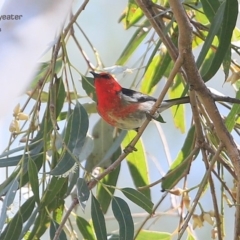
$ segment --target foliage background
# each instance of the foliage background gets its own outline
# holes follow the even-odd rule
[[[81,13],[78,19],[79,24],[90,41],[97,50],[104,66],[108,67],[114,65],[117,61],[124,48],[132,36],[136,29],[132,28],[128,30],[124,30],[123,25],[117,22],[128,2],[116,1],[112,2],[106,1],[90,1],[87,5],[86,9]],[[143,142],[146,150],[149,169],[150,183],[157,180],[168,171],[169,165],[166,159],[163,146],[155,124],[151,123],[148,127],[143,136]],[[79,101],[83,104],[90,101],[82,87],[80,73],[85,75],[87,69],[86,62],[81,55],[79,49],[71,38],[66,46],[68,55],[70,61],[77,71],[72,70],[72,76],[68,72],[68,77],[74,79],[77,92],[81,97]],[[170,111],[168,111],[162,115],[167,123],[161,125],[161,126],[168,142],[172,161],[176,157],[188,132],[183,133],[173,127],[174,125]],[[160,216],[148,221],[147,225],[152,230],[168,232],[173,232],[176,228],[179,220],[175,213],[166,214],[162,217],[163,212],[171,208],[169,200],[165,200],[161,205],[156,214]],[[117,77],[123,86],[139,89],[141,85],[140,80],[144,71],[143,69],[132,74],[121,74]],[[201,161],[201,157],[198,157],[192,165],[191,173],[188,177],[188,181],[189,187],[195,186],[199,181],[205,172],[205,168]],[[221,69],[219,73],[207,84],[228,95],[235,96],[234,91],[231,85],[227,83],[223,85],[224,81],[224,76]],[[94,66],[97,66],[96,56],[89,45],[81,32],[76,27],[75,32],[76,38]],[[128,169],[127,164],[124,160],[121,165],[121,172],[118,181],[118,188],[123,187],[134,187]],[[147,42],[145,39],[128,61],[126,65],[130,68],[139,67],[138,62],[139,58],[146,52]],[[125,198],[134,216],[135,228],[145,219],[147,214],[130,201]],[[208,211],[212,209],[212,205],[209,204],[210,194],[208,190],[200,200],[204,210]],[[107,228],[109,233],[118,229],[117,221],[112,222],[113,217],[110,210],[107,219]],[[160,199],[162,195],[160,186],[157,185],[151,189],[152,202],[155,203]],[[200,239],[209,236],[212,226],[205,224],[205,227],[195,231]],[[233,219],[234,209],[226,206],[225,211],[225,222],[233,226]],[[91,114],[89,125],[89,134],[99,118],[96,114]],[[77,210],[78,215],[88,219],[90,218],[90,204],[88,203],[84,215],[80,209]],[[151,94],[157,97],[164,84],[163,79]],[[191,122],[190,111],[189,106],[186,106],[186,122],[187,130]],[[15,198],[14,203],[15,206],[13,212],[7,212],[11,218],[18,209],[19,199]],[[10,133],[6,130],[13,117],[9,117],[6,121],[6,126],[3,134],[5,139]],[[226,236],[232,238],[233,232],[233,228],[226,225]],[[232,185],[232,178],[226,173],[225,180],[230,188]],[[42,119],[44,110],[47,104],[43,103],[41,107],[40,116],[40,120]],[[25,112],[29,112],[36,101],[32,100]],[[72,9],[78,9],[82,3],[76,1]],[[219,107],[223,114],[228,114],[224,108]],[[26,101],[26,97],[20,100],[21,106]],[[67,207],[72,201],[69,197],[66,202]],[[13,148],[19,146],[18,140],[12,146]],[[59,123],[60,130],[64,128],[64,123]],[[124,197],[119,190],[116,194],[122,198]],[[196,48],[194,54],[198,55],[200,49]],[[150,58],[151,51],[149,50],[146,59]],[[47,61],[51,55],[50,53],[43,61]],[[216,189],[220,189],[220,184],[216,183]],[[44,90],[48,91],[49,86],[47,84]],[[64,107],[65,111],[68,109],[67,103]],[[173,197],[178,203],[180,199]],[[69,81],[70,87],[73,88],[71,81]],[[194,197],[195,191],[190,193]],[[220,195],[220,190],[215,191]],[[196,213],[200,213],[199,208]],[[45,234],[47,240],[48,233]],[[147,61],[142,64],[144,66]],[[234,135],[236,139],[239,137]],[[21,199],[21,203],[25,201]],[[10,168],[9,172],[13,171]]]

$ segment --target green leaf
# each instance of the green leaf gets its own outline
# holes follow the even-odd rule
[[[38,173],[38,169],[36,165],[33,160],[32,160],[30,156],[29,155],[28,164],[28,172],[29,180],[34,196],[37,203],[40,203],[39,194],[39,190]]]
[[[233,108],[232,106],[231,110],[225,120],[225,124],[228,131],[231,132],[233,129],[237,120],[238,116],[238,115],[240,112],[240,105],[238,104],[233,104]],[[236,98],[239,99],[240,99],[240,91],[239,89],[236,95]]]
[[[28,164],[28,159],[29,159],[27,155],[25,155],[24,164],[23,163],[21,171],[25,174],[21,175],[20,174],[20,178],[19,180],[20,186],[18,187],[22,187],[29,183],[29,174],[27,170]],[[45,154],[40,154],[36,156],[32,156],[30,155],[32,160],[33,160],[35,165],[37,169],[38,172],[41,168],[45,159]]]
[[[94,85],[94,78],[90,77],[88,77],[82,76],[82,86],[85,91],[90,98],[94,100],[92,101],[95,101],[96,103],[97,99]]]
[[[63,216],[64,213],[65,215],[65,210],[64,201],[63,204],[58,207],[54,209],[52,216],[53,216],[53,220],[59,224],[61,223]],[[58,194],[59,195],[55,197],[57,197],[60,195]]]
[[[135,147],[136,147],[137,151],[135,151],[130,154],[126,157],[128,166],[134,183],[136,187],[140,187],[145,186],[150,184],[148,167],[147,160],[144,147],[141,141],[142,140],[138,141]],[[128,132],[123,142],[123,147],[127,147],[136,134],[134,131],[128,131]],[[150,194],[150,189],[147,189],[143,191],[143,193],[147,198],[151,199]]]
[[[229,75],[229,73],[231,65],[231,46],[229,46],[229,49],[226,54],[223,60],[223,68],[225,76],[225,80],[223,81],[226,81],[228,79]]]
[[[44,78],[46,74],[49,69],[50,65],[51,67],[51,63],[50,61],[48,62],[42,63],[39,69],[39,70],[31,84],[31,89],[34,89],[37,85],[39,81],[39,80],[43,79],[43,76]],[[54,73],[58,73],[61,70],[62,66],[62,58],[58,58],[60,59],[57,59],[55,66]],[[47,81],[50,81],[50,77],[49,76]]]
[[[152,88],[161,80],[164,75],[167,68],[171,61],[171,59],[168,53],[167,52],[161,54],[159,53],[154,57],[147,69],[145,73],[144,77],[142,81],[141,91],[147,94],[151,92]]]
[[[147,35],[149,31],[149,22],[147,21],[145,21],[143,25],[145,27],[141,27],[137,29],[137,30],[132,37],[123,51],[121,55],[118,60],[117,59],[116,65],[124,65],[131,56],[135,51],[139,45],[140,45]]]
[[[138,191],[134,189],[130,188],[122,188],[124,189],[120,189],[125,196],[130,200],[142,208],[150,214],[152,214],[153,206],[154,205],[149,198],[148,199],[145,195]]]
[[[77,194],[78,200],[81,205],[83,210],[84,210],[86,206],[85,202],[88,200],[90,193],[89,189],[86,182],[83,178],[78,178],[76,186],[77,188]]]
[[[0,185],[0,196],[5,195],[11,187],[12,186],[12,182],[15,181],[21,169],[19,168],[18,168]]]
[[[120,236],[116,234],[108,234],[107,238],[108,237],[107,239],[110,240],[119,240],[120,238],[119,239]]]
[[[38,207],[34,209],[30,212],[30,214],[26,220],[25,219],[26,223],[25,222],[24,226],[20,235],[19,236],[18,240],[22,240],[25,235],[29,235],[28,232],[31,227],[33,224],[37,216],[39,209]],[[31,239],[29,238],[28,238],[26,239]]]
[[[60,192],[68,180],[67,178],[62,178],[54,177],[54,175],[51,179],[50,183],[48,184],[46,189],[43,194],[43,196],[41,200],[41,207],[49,205],[52,201],[54,201],[59,192]]]
[[[201,0],[201,1],[203,8],[204,12],[209,20],[209,22],[213,23],[212,22],[214,17],[220,5],[220,4],[219,0]]]
[[[196,240],[196,238],[193,234],[193,233],[189,231],[188,233],[187,240]]]
[[[79,102],[76,102],[75,108],[74,109],[72,113],[70,114],[65,132],[64,141],[68,149],[64,149],[60,157],[59,162],[55,168],[49,173],[52,175],[62,175],[69,171],[77,164],[70,153],[67,151],[70,151],[74,156],[78,158],[79,155],[83,145],[84,145],[85,140],[89,124],[88,117],[88,116],[85,110]]]
[[[70,173],[68,177],[69,181],[68,182],[68,186],[67,190],[66,195],[67,196],[71,193],[73,188],[75,187],[77,180],[79,177],[79,166],[77,166],[74,172]]]
[[[41,236],[45,233],[48,228],[50,224],[51,218],[50,220],[49,212],[47,212],[45,208],[41,208],[41,210],[39,209],[37,217],[34,220],[33,218],[32,224],[34,223],[33,227],[31,229],[31,233],[30,231],[28,239],[41,239]]]
[[[134,0],[128,0],[128,5],[125,18],[124,17],[125,28],[128,29],[135,24],[144,16],[142,11],[135,2]]]
[[[162,189],[165,190],[169,190],[173,188],[189,171],[190,166],[193,159],[189,159],[187,162],[186,160],[189,155],[193,149],[195,141],[195,128],[196,127],[192,126],[189,131],[185,140],[184,144],[177,157],[172,164],[169,171],[167,173],[164,177],[162,181]]]
[[[179,105],[176,105],[171,107],[171,112],[173,116],[174,123],[177,129],[178,128],[183,134],[185,131],[185,112],[185,108],[183,104]],[[175,78],[175,80],[174,85],[170,88],[168,92],[170,100],[171,99],[177,98],[181,97],[185,87],[182,82],[182,79],[178,74]]]
[[[222,25],[222,21],[225,8],[225,1],[218,9],[211,23],[209,31],[205,41],[199,55],[196,63],[198,68],[201,66],[210,48],[214,38],[219,32]],[[209,68],[209,65],[208,66]]]
[[[107,240],[107,234],[105,220],[99,203],[96,198],[95,198],[93,194],[92,195],[91,212],[92,219],[95,232],[97,239],[106,240]]]
[[[57,78],[54,83],[53,86],[53,91],[51,91],[51,92],[53,96],[54,104],[55,107],[56,105],[55,112],[55,117],[57,120],[57,118],[61,112],[62,109],[65,101],[66,95],[65,89],[64,85],[63,80],[62,78]]]
[[[95,238],[93,230],[91,226],[85,219],[78,216],[76,217],[76,221],[78,228],[82,235],[84,239],[90,240],[94,240],[97,238]]]
[[[5,236],[1,239],[8,240],[16,240],[16,237],[20,235],[22,230],[23,225],[22,216],[18,213],[15,218],[13,218],[11,222],[10,222],[7,230]]]
[[[34,93],[31,91],[27,91],[26,93],[30,98],[31,96],[31,99],[35,100],[39,100],[43,103],[46,103],[48,101],[49,97],[49,96],[48,92],[43,91],[39,92],[35,91]],[[39,99],[39,95],[40,93],[40,97]]]
[[[0,232],[1,234],[4,225],[7,220],[7,210],[13,202],[19,185],[18,186],[18,181],[15,179],[11,184],[3,201],[1,212],[0,219]]]
[[[137,237],[136,236],[136,240],[144,240],[148,239],[155,240],[171,240],[172,238],[172,234],[163,232],[159,232],[146,230],[141,230]]]
[[[112,202],[112,207],[113,213],[117,221],[118,221],[120,230],[119,231],[120,238],[118,239],[124,240],[128,240],[133,239],[134,235],[134,225],[130,210],[126,202],[122,199],[118,197],[113,197]]]
[[[231,42],[231,39],[234,28],[235,28],[238,14],[238,1],[236,0],[226,0],[226,4],[222,23],[222,27],[221,31],[219,35],[219,44],[217,49],[213,60],[208,72],[202,77],[206,81],[212,78],[215,74],[219,68],[222,63],[224,58],[226,55],[227,51],[229,51],[229,47]]]
[[[160,115],[156,118],[153,119],[161,123],[166,123],[161,115]]]
[[[59,227],[59,224],[56,222],[52,220],[50,226],[50,239],[54,239],[54,237]],[[67,240],[67,237],[65,232],[63,231],[65,230],[62,230],[59,236],[58,240]]]
[[[111,154],[105,155],[110,151],[111,151],[113,143],[114,143],[113,135],[114,127],[113,127],[107,123],[101,118],[100,118],[93,128],[92,133],[94,145],[92,152],[88,157],[86,163],[85,168],[87,172],[92,172],[93,169],[98,166],[103,167],[107,167],[113,162],[112,157],[113,154],[116,150],[120,144],[120,142],[118,145],[115,149]]]
[[[38,207],[34,209],[30,212],[30,214],[25,221],[26,221],[26,222],[23,227],[21,234],[19,236],[18,240],[27,239],[25,238],[23,237],[27,235],[29,235],[29,230],[32,226],[35,220],[38,213],[39,208]],[[35,205],[35,200],[34,203]],[[28,239],[30,238],[26,238]],[[33,198],[34,200],[34,197]]]
[[[111,172],[101,180],[101,184],[98,184],[97,189],[97,198],[101,206],[103,213],[106,213],[108,209],[113,196],[115,191],[115,187],[117,183],[118,178],[121,167],[121,165],[119,165],[115,170]],[[120,148],[113,154],[112,159],[116,160],[117,158],[121,153],[121,149]],[[106,187],[108,186],[114,186],[112,187]],[[108,188],[108,192],[106,189],[104,188]]]
[[[35,200],[34,196],[33,196],[26,200],[26,201],[20,208],[17,214],[15,214],[15,215],[7,225],[3,232],[2,233],[0,237],[0,239],[4,239],[7,233],[11,227],[11,225],[13,225],[17,222],[18,222],[19,215],[21,216],[22,220],[23,223],[28,220],[31,215],[35,205]]]

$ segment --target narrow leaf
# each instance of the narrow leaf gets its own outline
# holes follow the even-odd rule
[[[16,237],[20,235],[22,230],[23,224],[22,218],[21,214],[18,213],[16,217],[9,223],[9,227],[8,227],[5,237],[2,239],[7,240],[16,240]]]
[[[229,48],[231,41],[232,34],[234,29],[235,28],[238,14],[238,1],[236,0],[226,0],[226,4],[222,23],[222,27],[221,32],[219,36],[219,45],[216,52],[213,60],[208,72],[202,77],[206,81],[212,78],[215,74],[219,68],[222,63],[225,56]]]
[[[114,187],[116,186],[120,171],[121,167],[121,165],[119,165],[115,170],[111,172],[101,180],[101,184],[98,184],[97,189],[97,198],[101,206],[103,213],[106,213],[108,209],[115,191],[115,189]],[[111,159],[116,160],[117,158],[121,153],[120,147],[113,155]],[[114,186],[112,187],[106,187],[108,186]],[[107,190],[105,189],[108,188]]]
[[[59,227],[59,224],[56,222],[52,220],[50,226],[50,239],[54,239],[56,233]],[[65,232],[63,231],[65,230],[62,230],[59,236],[58,240],[67,240],[67,237]]]
[[[211,23],[209,31],[205,41],[199,55],[196,63],[198,68],[201,66],[210,48],[214,38],[219,32],[222,24],[222,21],[225,8],[225,2],[223,2],[219,8],[212,22]]]
[[[112,203],[112,207],[113,213],[115,217],[119,224],[119,229],[120,227],[119,234],[120,235],[119,239],[124,240],[128,240],[133,239],[134,233],[134,225],[130,210],[126,202],[122,199],[118,197],[113,197]]]
[[[187,160],[189,161],[185,161],[193,149],[195,141],[194,142],[195,136],[195,128],[194,126],[190,128],[190,129],[185,140],[184,144],[177,157],[172,164],[169,171],[167,173],[163,179],[162,184],[162,188],[163,190],[167,190],[171,189],[188,173],[192,160],[192,159]]]
[[[114,142],[113,134],[114,128],[103,120],[104,119],[100,118],[93,128],[92,133],[94,145],[93,149],[91,153],[88,157],[86,163],[85,168],[87,172],[92,172],[93,169],[98,166],[98,167],[102,167],[104,168],[109,166],[112,162],[112,154],[108,154],[112,149],[116,147],[115,151],[113,153],[116,151],[117,147],[119,147],[120,143],[116,146],[112,147]]]
[[[149,198],[148,199],[145,195],[138,191],[132,188],[122,188],[124,189],[120,189],[125,196],[130,200],[142,208],[150,214],[152,214],[153,206],[154,205]]]
[[[105,221],[104,216],[101,209],[100,205],[96,198],[92,195],[91,213],[94,228],[97,239],[106,240],[107,240],[107,234]]]
[[[145,93],[150,93],[152,89],[162,78],[163,77],[166,70],[171,61],[171,59],[168,53],[167,52],[165,53],[157,53],[157,54],[153,59],[147,69],[145,73],[144,77],[142,81],[141,91]]]
[[[0,232],[1,234],[4,225],[7,220],[7,213],[6,215],[7,210],[13,202],[16,194],[16,192],[18,188],[18,181],[15,179],[11,184],[11,186],[8,191],[5,197],[3,202],[2,207],[0,218]]]
[[[82,235],[84,239],[90,240],[94,240],[97,238],[95,238],[93,230],[91,226],[85,219],[78,216],[76,217],[76,221],[78,228]]]
[[[38,173],[38,169],[36,165],[30,156],[29,155],[28,164],[28,172],[29,180],[34,196],[37,203],[40,203],[39,196],[39,190]]]
[[[64,149],[62,154],[57,165],[50,173],[52,175],[62,175],[69,171],[77,164],[71,155],[68,151],[70,151],[77,158],[80,153],[81,149],[84,144],[89,124],[88,117],[88,116],[85,110],[79,102],[76,102],[75,108],[74,109],[68,120],[67,127],[66,127],[64,140],[68,150]]]
[[[238,104],[234,104],[231,110],[225,120],[225,124],[228,131],[231,132],[233,129],[237,120],[239,112],[240,112],[240,105]],[[240,91],[239,89],[236,95],[236,98],[239,99],[240,99]]]
[[[76,186],[77,188],[77,194],[78,200],[81,205],[83,210],[84,210],[86,206],[85,202],[88,200],[90,193],[89,189],[86,182],[83,178],[78,178]]]
[[[22,240],[23,238],[29,230],[33,224],[35,220],[39,210],[38,207],[36,209],[32,209],[34,210],[32,211],[30,217],[29,215],[27,220],[26,218],[26,223],[25,223],[21,233],[19,236],[18,240]]]
[[[31,88],[34,89],[37,85],[39,81],[40,80],[45,76],[48,70],[51,65],[51,61],[42,63],[38,72],[35,77],[31,83]],[[62,58],[58,58],[60,59],[57,59],[55,66],[54,72],[57,73],[61,70],[62,66]],[[48,78],[48,82],[50,79],[51,78]]]
[[[172,234],[163,232],[159,232],[146,230],[144,230],[140,231],[140,232],[136,238],[136,240],[144,240],[148,239],[155,240],[171,240],[172,238]]]
[[[124,17],[125,27],[127,29],[134,25],[135,24],[144,16],[142,11],[135,2],[134,0],[129,0],[125,18]]]
[[[52,177],[50,183],[48,185],[46,190],[45,191],[41,200],[41,207],[49,205],[52,201],[53,202],[58,194],[62,189],[65,185],[68,179],[66,178],[62,178]]]
[[[185,132],[185,107],[182,103],[182,105],[176,105],[172,107],[171,108],[171,113],[172,113],[175,126],[183,133]],[[185,87],[183,84],[182,79],[179,74],[175,77],[175,81],[173,86],[168,91],[170,99],[178,98],[181,97]]]
[[[117,59],[116,65],[124,65],[131,56],[135,51],[137,48],[142,42],[147,35],[149,31],[149,23],[146,21],[143,23],[144,27],[141,27],[137,29],[137,30],[132,37],[128,43],[126,47],[123,51],[121,55],[118,60]]]
[[[217,0],[210,0],[212,1],[206,0],[201,0],[201,1],[203,8],[204,12],[209,20],[209,22],[213,23],[212,22],[214,17],[220,5],[220,2]]]
[[[2,233],[0,239],[4,239],[7,233],[8,232],[12,230],[8,230],[11,228],[11,225],[15,225],[16,222],[18,222],[19,215],[20,215],[22,219],[22,223],[23,223],[28,220],[31,215],[34,208],[35,203],[35,199],[34,196],[27,199],[27,200],[20,208],[18,213],[16,214],[15,215],[7,225],[3,232]],[[20,235],[19,233],[18,237]]]
[[[138,150],[133,152],[127,156],[127,163],[133,180],[136,187],[141,187],[150,184],[148,167],[147,160],[144,147],[141,141],[138,141],[138,142],[135,147]],[[136,133],[133,131],[128,131],[128,132],[123,142],[123,147],[127,147],[128,145],[134,137]],[[150,194],[150,189],[147,189],[143,191],[143,193],[147,198],[151,199]]]
[[[88,77],[82,76],[82,86],[85,91],[89,97],[93,99],[93,101],[95,101],[96,103],[97,97],[96,99],[96,94],[94,84],[94,78],[90,77]]]

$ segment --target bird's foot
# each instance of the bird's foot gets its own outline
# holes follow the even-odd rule
[[[151,112],[147,111],[146,113],[146,117],[150,122],[153,118],[155,121],[156,118],[157,117],[149,113]]]
[[[124,150],[123,149],[124,153],[128,154],[134,152],[132,151],[137,151],[137,149],[133,146],[131,146],[130,143]]]
[[[159,122],[164,123],[165,123],[165,122],[161,115],[160,115],[157,111],[154,115],[150,114],[150,112],[146,112],[146,116],[149,121],[151,121],[153,119]]]

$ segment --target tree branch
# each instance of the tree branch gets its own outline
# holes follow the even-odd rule
[[[179,32],[178,45],[179,54],[182,55],[184,59],[183,66],[185,80],[189,83],[190,87],[196,92],[196,94],[204,106],[215,128],[216,134],[223,144],[227,151],[228,155],[232,162],[238,178],[236,206],[235,225],[235,234],[234,239],[236,240],[240,238],[240,191],[240,158],[239,151],[231,135],[226,128],[219,112],[215,104],[213,97],[210,92],[207,88],[200,75],[196,65],[192,51],[192,29],[191,24],[183,7],[179,0],[169,0],[169,3],[177,23],[178,23]],[[176,48],[172,43],[168,36],[164,34],[163,29],[162,21],[161,17],[156,17],[156,13],[154,9],[154,6],[150,0],[136,0],[136,2],[142,10],[161,39],[167,48],[169,53],[173,60],[176,60],[176,56],[178,55]]]

